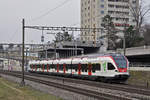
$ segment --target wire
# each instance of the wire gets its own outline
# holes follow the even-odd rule
[[[10,40],[14,40],[15,35],[16,37],[17,32],[19,29],[18,28],[13,32],[15,33],[11,33],[13,34],[9,37]]]
[[[53,8],[41,15],[32,19],[31,20],[31,21],[35,21],[40,19],[46,16],[51,13],[57,9],[61,7],[70,1],[72,0],[66,0],[57,6]]]
[[[76,23],[75,23],[69,26],[73,26],[72,27],[80,24],[80,22]]]

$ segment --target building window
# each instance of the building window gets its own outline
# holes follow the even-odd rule
[[[114,8],[114,5],[110,4],[109,3],[108,7],[113,8]]]
[[[133,4],[137,3],[135,2],[137,1],[132,1]]]
[[[101,11],[101,14],[104,14],[104,11]]]
[[[104,8],[104,5],[101,5],[101,8]]]

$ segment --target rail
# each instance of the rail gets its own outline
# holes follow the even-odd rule
[[[73,92],[87,96],[95,98],[101,100],[131,100],[131,99],[123,97],[119,97],[114,95],[106,94],[90,90],[81,88],[79,88],[72,86],[62,84],[53,82],[46,80],[43,79],[38,76],[35,75],[33,78],[33,76],[25,75],[25,79],[31,81],[32,81],[46,85],[51,86],[62,89],[72,92]],[[20,78],[21,78],[21,74],[20,73],[16,73],[8,72],[0,71],[2,74],[5,74],[13,76]]]
[[[38,74],[32,73],[24,73],[27,75],[31,76],[35,76],[39,78],[45,78],[55,80],[60,80],[60,81],[73,83],[86,85],[91,86],[98,88],[102,88],[114,90],[127,92],[128,93],[132,93],[130,94],[134,93],[147,96],[150,96],[150,91],[148,87],[139,86],[124,84],[110,84],[98,82],[94,81],[96,82],[85,80],[76,79],[60,77],[45,75]],[[144,98],[140,98],[140,97],[137,99],[142,99]],[[125,99],[120,99],[123,100]],[[21,73],[20,71],[19,73]]]

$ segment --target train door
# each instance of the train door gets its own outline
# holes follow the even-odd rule
[[[63,71],[65,75],[66,73],[66,64],[64,62],[63,67]]]
[[[91,76],[92,74],[92,64],[90,62],[88,65],[88,75]]]
[[[57,73],[59,73],[59,64],[57,64]]]
[[[108,62],[107,63],[106,61],[102,63],[102,75],[108,77],[114,76],[113,75],[115,71],[115,68],[112,63]]]
[[[42,68],[43,73],[45,69],[45,65],[43,63]]]
[[[81,64],[79,62],[78,67],[78,75],[81,75]]]
[[[101,64],[102,68],[101,66],[101,74],[102,76],[106,76],[107,72],[107,62],[105,61],[104,60]]]
[[[49,72],[49,64],[47,64],[47,72]]]

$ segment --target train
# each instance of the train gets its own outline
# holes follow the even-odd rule
[[[29,66],[28,71],[32,73],[40,73],[45,74],[58,75],[66,77],[68,77],[88,79],[96,80],[106,82],[125,82],[129,77],[130,76],[129,73],[128,68],[129,70],[129,62],[127,58],[121,54],[98,54],[94,55],[91,55],[75,57],[71,58],[62,59],[44,60],[29,61]]]
[[[21,62],[21,61],[13,59],[0,58],[0,70],[11,71],[22,71]]]

